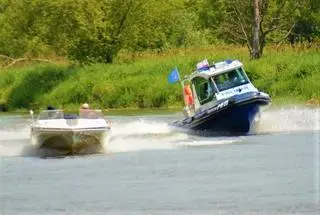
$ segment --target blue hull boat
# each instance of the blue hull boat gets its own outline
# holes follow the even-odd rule
[[[196,134],[213,135],[246,135],[252,132],[254,132],[255,124],[259,118],[262,110],[265,106],[269,106],[271,102],[268,97],[253,93],[248,93],[245,98],[234,97],[226,100],[222,101],[214,106],[207,109],[202,110],[198,112],[193,116],[187,117],[181,121],[174,122],[174,125],[185,128],[190,129]]]
[[[187,129],[192,133],[207,135],[246,135],[254,132],[256,123],[258,122],[261,114],[265,109],[271,105],[271,99],[269,95],[256,89],[245,74],[242,63],[238,61],[228,61],[208,66],[204,69],[194,72],[189,78],[182,81],[186,106],[184,110],[185,118],[179,121],[174,122],[173,125]],[[184,83],[188,81],[187,85]],[[186,86],[188,86],[186,91]]]

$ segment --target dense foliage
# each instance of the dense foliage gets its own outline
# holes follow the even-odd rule
[[[83,63],[92,62],[111,63],[121,50],[135,53],[146,50],[155,50],[159,52],[172,48],[196,46],[207,44],[221,44],[225,43],[246,44],[250,52],[252,48],[252,40],[253,0],[116,0],[0,0],[0,58],[5,66],[10,65],[10,61],[22,57],[30,59],[41,58],[50,58],[61,56]],[[261,55],[265,45],[270,43],[289,42],[294,45],[298,42],[306,42],[310,44],[319,45],[320,31],[320,3],[316,0],[259,0],[260,18],[260,47]]]
[[[11,110],[43,107],[48,104],[72,108],[85,101],[102,108],[151,107],[177,107],[182,105],[180,85],[168,85],[166,79],[168,72],[177,65],[183,75],[193,70],[196,63],[205,58],[214,61],[230,58],[243,60],[250,76],[257,86],[271,94],[275,99],[289,97],[294,100],[320,99],[320,70],[319,54],[320,40],[320,1],[315,0],[133,0],[0,0],[0,108],[7,107]],[[263,55],[260,59],[251,62],[250,58],[258,58]],[[25,67],[15,67],[21,64]]]
[[[82,102],[89,102],[93,107],[102,108],[157,108],[182,107],[183,103],[181,84],[168,84],[167,76],[170,71],[177,66],[182,77],[195,69],[196,63],[207,56],[209,61],[217,61],[227,59],[238,59],[244,62],[246,72],[256,86],[260,89],[270,93],[276,104],[283,100],[293,102],[305,102],[310,99],[320,100],[320,55],[317,49],[295,50],[289,47],[267,48],[264,57],[258,60],[250,61],[245,48],[226,46],[218,48],[210,47],[203,49],[183,49],[171,50],[162,55],[146,54],[137,59],[135,63],[125,63],[121,62],[126,56],[119,57],[114,64],[94,64],[86,66],[81,66],[33,65],[23,68],[14,68],[0,71],[0,104],[7,106],[11,110],[34,108],[44,108],[49,104],[68,109],[77,109]]]

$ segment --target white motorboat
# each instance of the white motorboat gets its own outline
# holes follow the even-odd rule
[[[86,154],[98,153],[103,152],[104,148],[108,142],[111,129],[110,124],[104,118],[100,110],[90,110],[80,111],[79,115],[73,114],[66,114],[61,110],[44,110],[39,113],[38,118],[34,120],[33,111],[29,111],[32,117],[31,126],[31,144],[38,149],[38,154],[43,157],[52,156],[63,155]]]

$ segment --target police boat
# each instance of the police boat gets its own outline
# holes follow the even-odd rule
[[[174,126],[185,128],[198,134],[213,135],[243,135],[254,134],[256,125],[259,121],[262,112],[271,106],[272,102],[271,98],[267,93],[259,91],[252,83],[246,74],[242,63],[238,60],[226,60],[209,65],[208,61],[205,60],[197,64],[197,70],[183,80],[180,80],[178,69],[173,70],[168,77],[169,83],[174,83],[180,81],[183,88],[183,94],[185,102],[184,112],[185,118],[173,123]]]

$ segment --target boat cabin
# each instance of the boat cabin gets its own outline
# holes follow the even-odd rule
[[[187,80],[191,85],[193,100],[193,107],[187,107],[189,112],[188,115],[194,115],[195,112],[201,108],[211,107],[217,103],[217,101],[223,100],[232,97],[232,96],[250,91],[258,91],[252,84],[246,74],[243,68],[243,64],[237,60],[232,61],[228,60],[226,61],[219,62],[196,71],[189,76]],[[185,85],[186,80],[182,81]]]

